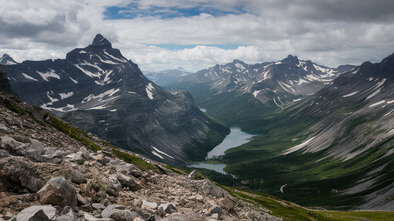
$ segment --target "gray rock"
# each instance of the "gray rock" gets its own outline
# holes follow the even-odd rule
[[[46,204],[50,204],[62,206],[68,206],[75,207],[77,204],[77,196],[75,188],[63,177],[57,177],[49,180],[37,193],[38,194],[40,203]]]
[[[169,214],[171,214],[177,211],[176,207],[172,204],[170,203],[166,203],[168,204],[162,204],[158,207],[160,208],[164,209],[162,210]]]
[[[83,175],[80,171],[73,169],[69,169],[68,171],[70,175],[71,181],[78,184],[85,183],[86,181],[86,177],[85,179],[84,173]]]
[[[92,207],[97,210],[104,210],[106,208],[104,204],[98,203],[92,203]]]
[[[216,213],[217,214],[220,216],[222,213],[222,208],[218,206],[213,206],[210,210],[209,212],[212,214]]]
[[[84,221],[114,221],[113,219],[109,218],[97,218],[87,213],[84,213],[83,218]]]
[[[132,191],[136,191],[140,189],[141,189],[141,187],[138,182],[134,179],[130,177],[126,176],[122,174],[118,174],[117,176],[117,180],[119,181],[122,186],[123,187],[127,188]]]
[[[77,194],[77,201],[78,205],[87,205],[89,202],[83,197],[79,194]]]
[[[132,221],[136,218],[141,216],[137,213],[133,211],[125,210],[127,209],[123,206],[114,204],[115,205],[110,205],[102,211],[101,216],[104,218],[110,218],[116,221]]]
[[[142,203],[141,208],[144,209],[153,210],[157,209],[157,205],[158,207],[157,203],[153,202],[145,201],[147,200],[142,200]]]
[[[65,156],[70,162],[74,162],[79,164],[82,165],[85,161],[84,156],[83,158],[83,153],[79,151],[80,152],[74,153],[72,153]]]
[[[195,179],[197,174],[197,171],[195,170],[193,170],[188,176],[189,179]]]
[[[77,220],[77,216],[76,214],[73,210],[73,209],[68,206],[66,206],[60,213],[58,217],[56,217],[55,221],[75,221]]]
[[[45,152],[45,145],[41,142],[37,140],[33,139],[30,139],[31,143],[27,145],[26,150],[26,156],[32,160],[37,161],[42,161],[42,156]]]
[[[56,217],[56,208],[50,205],[44,205],[40,206],[32,206],[24,209],[20,212],[18,213],[16,217],[15,217],[17,221],[30,221],[30,217],[31,218],[35,216],[34,220],[38,220],[37,218],[41,217],[43,220],[48,220],[52,219]],[[39,213],[37,212],[42,211]]]
[[[28,220],[29,221],[50,221],[50,220],[47,215],[42,211],[44,210],[40,210],[38,211],[31,216]]]
[[[32,162],[25,158],[12,156],[0,160],[0,187],[1,185],[4,192],[4,189],[13,191],[17,191],[21,188],[26,188],[31,191],[35,192],[41,188],[45,183],[44,179],[41,176],[36,170]]]

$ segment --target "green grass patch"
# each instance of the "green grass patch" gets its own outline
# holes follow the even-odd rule
[[[16,105],[16,104],[11,101],[7,99],[4,100],[4,105],[10,110],[16,113],[23,115],[26,113],[25,110],[24,110]]]
[[[82,131],[71,125],[60,120],[55,117],[51,116],[52,121],[54,126],[61,131],[85,145],[91,150],[95,152],[96,152],[102,149],[102,148],[89,139],[89,137],[87,133]]]
[[[116,149],[112,149],[112,153],[117,157],[125,162],[130,163],[135,165],[142,170],[156,170],[156,168],[154,165],[147,162],[145,160],[128,153]]]

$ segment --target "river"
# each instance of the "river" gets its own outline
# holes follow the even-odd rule
[[[248,142],[254,135],[243,132],[240,128],[235,127],[231,127],[233,128],[230,128],[230,134],[226,136],[224,140],[218,145],[211,150],[207,155],[207,159],[208,159],[219,156],[224,155],[224,152],[228,149],[236,147]],[[194,163],[196,164],[188,165],[188,167],[190,167],[203,168],[213,170],[220,173],[224,174],[228,174],[222,169],[224,169],[226,165],[224,164],[218,164],[198,163]]]

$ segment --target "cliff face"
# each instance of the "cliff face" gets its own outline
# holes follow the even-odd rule
[[[143,159],[132,153],[117,148],[99,138],[81,131],[74,127],[61,121],[38,108],[31,106],[0,93],[0,220],[7,220],[13,218],[20,220],[211,220],[258,220],[267,219],[276,221],[276,217],[251,209],[248,204],[233,197],[226,191],[205,179],[196,179],[196,174],[192,174],[188,177],[184,171],[148,160]]]

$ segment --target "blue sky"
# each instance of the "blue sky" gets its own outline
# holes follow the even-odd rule
[[[112,42],[113,47],[120,49],[123,55],[136,63],[144,70],[157,70],[181,67],[189,71],[197,71],[218,64],[228,63],[236,59],[252,64],[267,61],[275,61],[283,59],[289,54],[297,55],[301,59],[310,59],[317,63],[331,67],[335,67],[342,64],[360,64],[365,61],[377,62],[394,52],[394,1],[390,0],[290,0],[225,0],[221,1],[203,0],[44,0],[37,1],[20,0],[16,1],[5,1],[0,8],[0,54],[7,53],[17,61],[62,58],[72,49],[89,45],[96,34],[100,33]]]

